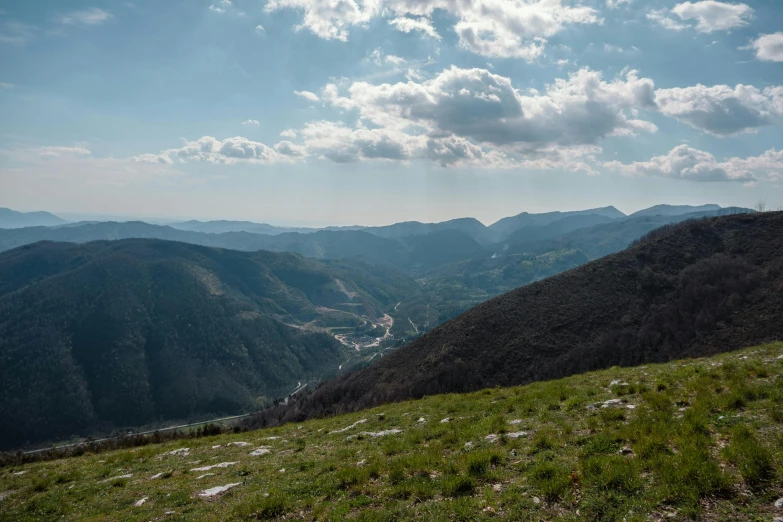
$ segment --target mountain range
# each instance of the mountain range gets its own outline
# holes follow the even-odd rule
[[[311,397],[324,407],[302,406],[304,416],[439,391],[456,391],[445,384],[458,375],[466,388],[551,376],[591,357],[569,358],[599,331],[613,332],[616,324],[606,320],[648,307],[668,306],[669,293],[649,302],[636,295],[641,278],[664,271],[675,249],[665,258],[631,270],[632,261],[621,262],[621,274],[634,272],[636,279],[617,276],[611,257],[659,227],[685,222],[683,230],[697,229],[716,216],[752,212],[744,208],[704,209],[665,207],[658,214],[627,217],[610,207],[585,211],[521,214],[487,227],[469,218],[434,224],[410,222],[390,226],[272,233],[229,230],[234,222],[212,222],[214,233],[139,222],[96,222],[0,229],[0,357],[5,362],[1,368],[0,414],[12,426],[0,439],[2,447],[167,420],[252,411],[291,391],[298,384],[382,361],[350,376],[345,400],[338,405],[318,398],[343,393],[332,383]],[[525,336],[547,338],[549,344],[533,345],[534,359],[514,359],[504,342]],[[474,331],[495,357],[459,348],[464,331]],[[564,325],[551,323],[566,311],[589,329],[583,339]],[[491,315],[518,327],[534,324],[540,333],[517,330],[507,334]],[[586,318],[588,304],[599,301],[609,307],[599,318]],[[592,266],[604,267],[597,278],[573,277]],[[547,289],[544,301],[511,295],[527,296],[542,285]],[[666,280],[669,289],[685,284],[679,271]],[[655,242],[645,241],[618,255],[623,259]],[[569,291],[586,304],[557,303]],[[519,316],[519,305],[548,315]],[[414,340],[399,356],[385,351]],[[719,268],[731,274],[747,266],[728,264]],[[389,370],[399,357],[407,357],[408,365]],[[714,221],[746,223],[738,215]],[[610,286],[581,286],[587,278]],[[464,328],[442,330],[455,319]],[[643,323],[649,319],[643,311],[632,318]],[[535,375],[524,374],[521,368],[535,368]],[[568,354],[551,346],[571,346]],[[562,360],[548,358],[550,347]],[[420,351],[430,363],[421,366]]]

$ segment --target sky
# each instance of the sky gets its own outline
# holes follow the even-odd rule
[[[410,220],[430,222],[469,216],[488,223],[525,211],[572,210],[612,205],[627,213],[659,203],[754,206],[762,200],[770,210],[783,206],[783,2],[772,0],[739,2],[646,0],[216,0],[119,1],[34,0],[0,3],[0,205],[20,210],[45,210],[70,216],[146,217],[160,219],[240,219],[283,225],[378,225]]]

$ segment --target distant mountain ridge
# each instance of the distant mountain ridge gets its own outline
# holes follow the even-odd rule
[[[658,216],[673,216],[699,212],[717,211],[721,209],[720,205],[708,204],[699,206],[681,205],[668,205],[662,204],[641,210],[629,215],[629,217]]]
[[[0,208],[0,229],[10,229],[37,226],[54,226],[66,223],[65,220],[51,213],[42,211],[32,212],[20,212],[12,210],[8,208]]]
[[[587,215],[597,215],[615,219],[625,218],[627,216],[612,206],[607,207],[578,211],[574,211],[560,212],[560,211],[535,214],[524,212],[515,216],[504,218],[487,227],[497,235],[498,240],[503,240],[517,230],[524,227],[537,226],[544,226],[564,218],[572,216]]]
[[[264,223],[225,220],[205,221],[194,220],[170,223],[165,226],[179,231],[212,234],[245,233],[275,236],[285,234],[313,234],[319,232],[339,232],[362,231],[386,238],[400,238],[425,235],[446,230],[460,230],[484,247],[504,241],[514,235],[518,237],[528,231],[560,221],[560,233],[594,224],[595,216],[613,220],[635,217],[664,215],[673,216],[689,213],[720,210],[719,205],[686,206],[658,205],[627,216],[612,206],[578,211],[558,211],[535,214],[526,212],[502,219],[488,226],[473,218],[460,218],[434,223],[426,223],[415,221],[402,222],[384,226],[331,226],[318,228],[275,226]],[[99,223],[109,223],[112,221],[96,221],[69,223],[49,213],[20,213],[7,209],[0,209],[0,229],[39,226],[67,226],[76,227]],[[208,241],[200,240],[199,244],[212,244]],[[140,220],[125,223],[145,223]],[[570,226],[568,221],[561,221],[570,217]],[[579,222],[580,218],[585,219],[584,223]],[[535,234],[542,235],[539,230]],[[532,237],[525,240],[530,242]]]

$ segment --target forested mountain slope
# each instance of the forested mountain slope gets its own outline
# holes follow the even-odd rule
[[[711,354],[783,337],[783,212],[725,216],[689,222],[662,231],[628,249],[508,293],[477,306],[384,359],[377,365],[327,383],[294,407],[267,414],[267,420],[296,419],[355,410],[387,402],[445,392],[460,392],[496,385],[510,385],[563,376],[603,367],[665,361],[681,357]]]
[[[344,347],[324,330],[326,326],[359,325],[382,315],[381,309],[416,288],[412,281],[396,274],[379,274],[375,268],[341,262],[332,266],[292,254],[264,252],[247,253],[158,240],[128,240],[84,244],[38,243],[0,254],[0,416],[3,420],[0,448],[83,433],[100,426],[127,426],[200,414],[233,413],[258,409],[262,395],[281,396],[309,377],[329,375],[345,358]]]

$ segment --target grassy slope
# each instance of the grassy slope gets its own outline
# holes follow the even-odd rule
[[[156,520],[170,510],[165,520],[247,520],[268,518],[334,520],[413,520],[657,520],[672,514],[671,520],[769,520],[783,513],[772,504],[783,495],[783,342],[708,358],[633,368],[615,368],[522,387],[485,390],[471,394],[435,396],[339,417],[228,436],[213,437],[0,469],[0,520]],[[223,496],[209,501],[193,496],[199,490],[230,483],[241,483]],[[238,462],[202,479],[191,468],[224,462]],[[403,432],[378,438],[354,435],[394,428]],[[253,457],[248,452],[261,445],[271,446],[271,454]],[[620,398],[620,406],[593,409],[589,405]],[[190,456],[163,455],[183,446],[190,446]],[[368,421],[338,434],[330,433],[364,419]],[[225,446],[238,440],[252,443],[250,447]],[[510,438],[510,432],[529,431],[526,437]],[[142,507],[133,506],[142,497],[150,498]],[[495,442],[486,440],[488,434],[501,434]],[[610,386],[614,379],[628,384]],[[165,478],[149,477],[167,471]]]

